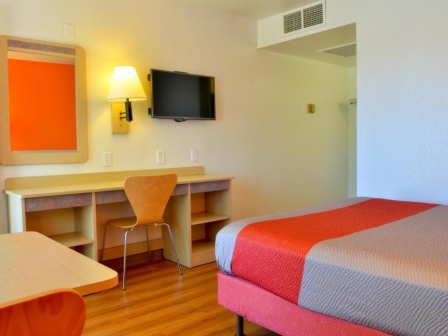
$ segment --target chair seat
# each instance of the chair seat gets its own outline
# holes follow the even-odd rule
[[[133,217],[120,218],[118,219],[108,220],[107,223],[113,226],[120,228],[126,229],[135,226],[137,219],[134,215]]]

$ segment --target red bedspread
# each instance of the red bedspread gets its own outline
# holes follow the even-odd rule
[[[301,284],[306,256],[313,246],[322,241],[340,237],[381,226],[425,211],[437,206],[432,204],[404,202],[396,202],[379,199],[372,199],[361,203],[334,210],[297,217],[255,223],[245,226],[238,235],[232,260],[232,273],[257,285],[291,302],[297,304],[300,293]]]

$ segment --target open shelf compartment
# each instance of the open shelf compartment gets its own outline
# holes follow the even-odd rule
[[[215,244],[216,234],[225,226],[230,223],[231,214],[230,199],[230,189],[191,193],[191,217],[190,221],[191,227],[191,267],[194,267],[215,261]]]
[[[230,219],[230,216],[223,215],[210,212],[207,212],[203,211],[205,212],[193,213],[192,212],[191,219],[191,225],[196,225],[214,222],[222,220]]]
[[[192,244],[192,255],[195,256],[212,252],[214,253],[215,245],[215,241],[207,239],[200,239],[202,240],[193,241]]]
[[[26,212],[26,230],[38,232],[59,243],[67,247],[75,249],[90,258],[96,260],[95,243],[95,232],[94,217],[93,213],[94,209],[92,205],[86,206],[45,210],[30,212]]]
[[[76,232],[69,232],[71,233],[67,233],[52,235],[51,235],[47,237],[59,243],[68,247],[72,247],[90,244],[94,243],[94,239],[89,238],[83,235]]]
[[[215,252],[215,241],[206,238],[200,240],[192,241],[192,246],[191,267],[198,266],[216,261]]]

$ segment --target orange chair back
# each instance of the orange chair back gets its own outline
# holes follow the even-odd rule
[[[136,226],[158,223],[164,222],[163,215],[168,202],[177,182],[177,175],[173,174],[168,175],[152,176],[136,176],[128,177],[125,182],[124,187],[127,196],[137,218]]]
[[[86,317],[86,312],[84,300],[78,293],[71,289],[61,289],[11,302],[0,306],[0,335],[5,336],[40,336],[57,335],[78,336],[82,334]]]

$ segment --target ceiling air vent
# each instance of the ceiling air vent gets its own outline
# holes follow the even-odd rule
[[[298,11],[284,16],[284,34],[296,31],[302,29],[302,11]]]
[[[304,9],[303,12],[303,24],[304,28],[307,28],[322,24],[324,23],[324,14],[323,5],[321,2],[320,4],[310,7]]]
[[[291,33],[302,31],[318,27],[325,25],[325,1],[318,1],[303,7],[297,8],[289,12],[283,13],[283,30],[285,35]]]

